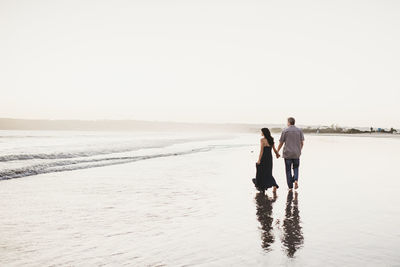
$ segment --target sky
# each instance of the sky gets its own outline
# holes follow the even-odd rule
[[[95,0],[39,1],[0,0],[0,117],[34,119],[127,119],[192,122],[284,123],[288,116],[294,116],[299,124],[330,125],[334,123],[344,126],[400,127],[400,11],[400,1],[393,0],[281,1],[258,0],[226,1],[119,0],[107,1]]]

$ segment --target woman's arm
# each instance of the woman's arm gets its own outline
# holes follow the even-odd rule
[[[273,149],[275,153],[277,158],[281,157],[280,156],[279,152],[278,151],[275,146],[275,143],[273,146]]]
[[[257,164],[260,164],[264,148],[263,142],[264,141],[260,140],[260,147],[261,145],[260,149],[259,160],[258,158]]]

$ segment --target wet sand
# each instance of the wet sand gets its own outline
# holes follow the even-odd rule
[[[51,173],[0,182],[0,266],[96,266],[100,265],[119,266],[289,266],[366,266],[399,265],[400,229],[400,196],[398,192],[400,177],[397,169],[400,147],[400,138],[384,138],[337,136],[306,136],[306,144],[300,166],[300,189],[295,193],[288,193],[284,175],[283,160],[274,160],[274,175],[280,187],[275,197],[269,190],[266,197],[257,194],[251,181],[255,174],[255,162],[257,158],[258,136],[254,136],[255,145],[251,147],[235,147],[177,156],[151,159],[127,164],[57,173]]]

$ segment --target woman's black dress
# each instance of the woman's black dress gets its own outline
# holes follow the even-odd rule
[[[257,189],[258,190],[263,191],[261,190],[266,190],[271,187],[275,186],[279,188],[272,174],[273,164],[273,160],[271,151],[272,147],[270,146],[264,146],[263,153],[261,159],[260,164],[256,164],[256,170],[257,168],[256,177],[253,181]]]

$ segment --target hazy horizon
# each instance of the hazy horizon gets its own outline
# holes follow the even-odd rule
[[[400,110],[397,103],[400,98],[400,15],[400,1],[295,1],[273,2],[253,0],[249,1],[124,1],[20,1],[2,0],[0,4],[0,68],[1,78],[0,117],[22,119],[133,120],[205,123],[261,123],[284,124],[287,117],[294,116],[300,125],[325,125],[338,124],[342,126],[400,128]]]
[[[268,122],[260,123],[240,123],[230,122],[226,123],[220,122],[196,122],[174,121],[146,120],[117,119],[77,120],[63,119],[64,120],[47,119],[26,119],[0,118],[0,130],[91,130],[112,130],[121,131],[130,130],[128,131],[137,130],[141,131],[146,130],[164,131],[175,130],[187,130],[194,131],[198,130],[205,131],[209,130],[213,131],[218,130],[226,131],[253,132],[259,131],[260,128],[267,127],[271,129],[271,131],[275,132],[286,127],[286,123],[272,123]],[[346,129],[354,128],[362,130],[369,130],[370,126],[350,125],[326,124],[313,125],[299,124],[295,125],[301,128],[333,127],[338,127]],[[387,127],[373,126],[374,129],[382,128],[388,130],[393,127]],[[396,130],[400,131],[394,127]]]
[[[216,124],[220,125],[225,124],[248,125],[272,125],[276,126],[285,127],[286,125],[286,119],[282,122],[253,122],[255,123],[247,122],[238,122],[232,121],[228,122],[220,121],[222,122],[204,121],[198,121],[172,120],[161,120],[153,119],[155,120],[137,119],[104,119],[100,118],[96,119],[69,119],[67,118],[63,119],[29,118],[20,118],[0,117],[0,120],[4,119],[17,120],[36,121],[34,120],[51,121],[84,121],[88,122],[101,121],[139,121],[143,122],[166,123],[189,124]],[[299,122],[301,123],[296,123],[296,126],[313,127],[330,127],[332,126],[350,128],[371,128],[369,127],[387,129],[393,128],[396,129],[400,129],[400,127],[390,126],[384,126],[375,124],[365,125],[356,124],[352,125],[346,124],[341,124],[333,122],[320,123],[310,124],[306,124]]]

